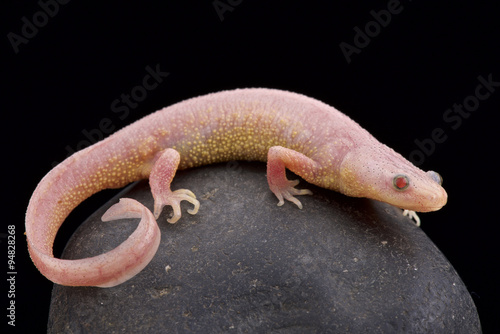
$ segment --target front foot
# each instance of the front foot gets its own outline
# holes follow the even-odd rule
[[[404,210],[403,212],[403,216],[407,216],[411,219],[415,221],[415,225],[419,227],[421,224],[421,223],[420,219],[415,211],[408,210]]]
[[[288,180],[286,177],[286,167],[298,175],[303,177],[308,174],[310,175],[314,173],[317,167],[316,162],[299,152],[280,146],[272,146],[268,152],[267,177],[269,186],[271,191],[275,194],[279,201],[278,206],[284,205],[284,199],[285,199],[295,204],[300,209],[302,209],[302,205],[300,201],[293,196],[300,195],[312,195],[311,191],[307,189],[296,189],[295,186],[300,182],[297,180]]]

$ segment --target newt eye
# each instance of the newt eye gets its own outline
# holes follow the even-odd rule
[[[428,171],[427,174],[429,177],[440,185],[442,185],[443,181],[443,179],[440,174],[434,171]]]
[[[407,189],[410,184],[410,180],[409,179],[406,175],[401,174],[397,174],[393,179],[393,185],[396,190],[402,191],[406,189]]]

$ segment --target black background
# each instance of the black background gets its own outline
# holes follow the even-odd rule
[[[485,334],[496,329],[500,310],[498,232],[498,138],[500,86],[454,129],[443,118],[446,110],[474,95],[479,75],[500,83],[499,12],[490,1],[439,2],[402,0],[386,26],[372,31],[370,41],[351,56],[349,64],[339,45],[344,42],[354,46],[355,26],[363,30],[374,18],[370,11],[379,12],[395,1],[279,1],[221,0],[232,9],[218,14],[213,0],[205,1],[148,1],[110,4],[93,1],[72,1],[60,6],[57,13],[44,22],[39,2],[2,1],[2,169],[3,183],[2,202],[4,221],[1,231],[2,253],[6,254],[7,224],[16,225],[16,330],[32,328],[38,332],[45,332],[52,284],[39,274],[29,259],[24,238],[24,215],[30,196],[39,180],[49,171],[55,161],[61,161],[86,139],[84,130],[95,134],[102,119],[107,118],[118,129],[158,109],[187,98],[211,92],[241,87],[268,87],[294,91],[316,98],[336,107],[358,122],[382,142],[408,157],[417,149],[416,140],[429,142],[433,129],[441,128],[447,137],[423,158],[422,168],[436,170],[444,177],[444,185],[449,195],[449,204],[439,212],[421,215],[424,231],[448,258],[464,281],[477,306]],[[142,83],[147,66],[154,68],[158,65],[162,71],[171,73],[122,120],[111,108],[112,102]],[[73,214],[58,236],[55,254],[60,254],[65,241],[83,219],[110,196],[110,191],[92,199]],[[15,49],[7,36],[22,35],[23,16],[33,24],[34,16],[41,21],[38,32]],[[7,287],[2,290],[2,311],[7,307]],[[2,268],[6,274],[7,258],[4,254]],[[2,315],[2,326],[8,320]]]

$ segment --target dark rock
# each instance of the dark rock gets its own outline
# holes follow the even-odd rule
[[[189,204],[184,204],[183,217],[176,225],[166,223],[170,208],[158,219],[163,236],[160,247],[152,262],[134,278],[114,288],[99,288],[54,286],[48,328],[48,333],[172,333],[187,332],[210,333],[338,333],[481,333],[477,310],[465,286],[451,265],[426,235],[396,208],[376,201],[351,198],[300,182],[299,187],[313,190],[314,196],[300,196],[305,209],[301,210],[288,202],[282,207],[276,207],[277,200],[268,189],[264,164],[234,162],[177,172],[172,189],[187,188],[196,193],[201,202],[199,214],[192,216],[185,211]],[[103,223],[99,218],[109,206],[117,202],[116,197],[84,222],[65,248],[64,258],[72,259],[92,256],[114,248],[134,230],[138,220],[125,220]],[[152,209],[152,199],[147,182],[140,182],[121,193],[118,197],[133,197]]]

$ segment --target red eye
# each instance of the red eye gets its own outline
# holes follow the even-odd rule
[[[401,191],[407,189],[410,183],[409,178],[405,175],[399,174],[401,175],[396,175],[393,179],[393,185],[395,188],[396,189]]]

